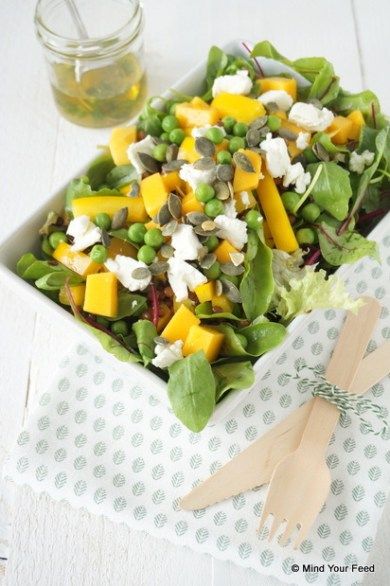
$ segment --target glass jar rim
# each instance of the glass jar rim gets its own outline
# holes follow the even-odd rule
[[[43,46],[55,53],[66,56],[80,59],[94,57],[104,57],[123,49],[123,47],[131,43],[140,33],[143,27],[143,15],[142,6],[139,0],[132,0],[131,4],[133,9],[130,14],[126,22],[119,28],[106,35],[98,37],[94,36],[86,38],[73,38],[64,36],[57,33],[46,25],[42,14],[45,0],[38,0],[35,11],[34,19],[37,37]]]

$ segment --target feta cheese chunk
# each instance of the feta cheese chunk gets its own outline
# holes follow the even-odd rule
[[[311,134],[307,132],[299,132],[296,141],[296,145],[298,149],[303,150],[304,150],[309,146],[310,142]]]
[[[175,362],[183,357],[182,350],[183,344],[183,340],[178,340],[173,343],[165,345],[161,344],[156,344],[155,351],[155,357],[152,361],[153,365],[159,368],[167,368]]]
[[[214,220],[214,222],[219,229],[217,233],[217,236],[230,242],[230,244],[239,250],[241,250],[248,239],[247,234],[247,224],[243,221],[236,218],[234,219],[230,218],[226,215],[218,215]]]
[[[194,127],[191,132],[191,135],[195,138],[204,137],[209,129],[214,128],[216,128],[221,131],[222,135],[225,136],[227,135],[223,126],[213,125],[209,125],[209,124],[204,127]]]
[[[305,172],[303,167],[301,163],[296,163],[289,166],[283,180],[283,186],[287,187],[292,184],[295,185],[295,191],[300,194],[304,193],[311,180],[310,172]]]
[[[141,176],[144,170],[140,162],[139,153],[144,153],[152,156],[155,143],[153,139],[149,134],[145,138],[137,142],[131,143],[127,150],[127,154],[130,161],[137,171]]]
[[[146,264],[133,258],[121,255],[117,255],[114,259],[109,259],[105,262],[105,266],[110,272],[114,273],[123,286],[132,292],[140,290],[141,291],[145,289],[149,284],[151,280],[151,276],[150,274],[146,277],[142,279],[135,279],[132,275],[133,271],[138,268],[147,268]]]
[[[89,217],[85,215],[77,216],[77,217],[70,221],[66,234],[74,238],[74,242],[71,246],[71,250],[75,252],[82,251],[96,243],[101,241],[101,229],[91,222]]]
[[[175,250],[175,257],[182,260],[194,260],[198,258],[198,252],[202,249],[202,245],[194,232],[193,227],[185,224],[179,224],[171,237],[171,245]]]
[[[216,178],[216,166],[210,169],[206,169],[204,170],[195,168],[192,164],[183,164],[179,172],[179,175],[181,179],[187,182],[190,186],[192,190],[195,190],[197,186],[201,183],[211,184]]]
[[[228,200],[224,202],[224,215],[225,215],[230,218],[233,219],[237,217],[237,213],[235,201],[233,198],[229,198]],[[243,193],[248,193],[246,192],[240,192]],[[249,202],[249,198],[247,195],[248,200]],[[244,201],[243,198],[242,201]]]
[[[274,138],[272,137],[272,133],[268,133],[265,140],[260,143],[260,147],[266,154],[266,164],[268,172],[275,178],[281,177],[285,175],[290,165],[290,159],[286,143],[284,139],[280,137]]]
[[[270,104],[275,104],[278,110],[285,111],[289,110],[293,103],[293,98],[284,90],[270,90],[265,92],[258,97],[258,101],[260,101],[266,107]]]
[[[329,127],[334,118],[334,114],[326,108],[320,109],[309,103],[297,102],[292,107],[287,118],[302,128],[309,131],[322,131]]]
[[[225,75],[217,77],[214,81],[212,88],[212,92],[213,98],[222,93],[245,95],[249,94],[252,88],[252,82],[250,78],[247,70],[239,70],[236,74],[232,75]]]
[[[167,260],[169,267],[167,273],[168,280],[171,287],[178,302],[183,301],[188,298],[188,288],[192,291],[199,285],[207,282],[207,278],[199,271],[190,264],[174,256]]]
[[[365,150],[363,153],[359,154],[355,151],[351,153],[349,161],[349,169],[354,172],[361,174],[364,172],[365,166],[368,166],[372,164],[374,159],[375,155],[374,153],[369,151],[370,150]]]

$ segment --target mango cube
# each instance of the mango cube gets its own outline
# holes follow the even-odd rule
[[[259,181],[261,169],[261,158],[259,154],[255,152],[248,149],[240,149],[239,152],[242,152],[249,160],[252,164],[254,172],[246,171],[237,165],[235,168],[233,184],[233,188],[235,192],[237,192],[255,189],[257,186]]]
[[[180,178],[179,173],[178,171],[171,171],[166,174],[162,175],[162,179],[167,190],[170,192],[177,190],[182,191],[184,188],[184,181]]]
[[[201,350],[203,350],[209,362],[213,362],[217,358],[223,342],[224,336],[222,333],[210,327],[194,325],[189,330],[183,348],[183,355],[187,356]]]
[[[198,200],[197,199],[192,191],[191,191],[185,195],[182,199],[182,213],[183,215],[187,214],[191,212],[203,212],[203,204]]]
[[[333,143],[341,145],[347,143],[348,140],[351,133],[353,133],[353,122],[352,120],[342,116],[336,116],[333,121],[331,125],[326,129],[326,133],[330,135]]]
[[[118,282],[116,276],[110,272],[105,272],[87,276],[86,285],[84,305],[83,307],[84,311],[94,314],[109,317],[114,317],[117,315],[118,305]]]
[[[212,301],[212,307],[215,308],[219,308],[222,312],[231,313],[233,309],[233,303],[223,294],[222,294],[218,296],[214,295],[211,301]]]
[[[130,126],[128,127],[119,127],[112,130],[111,136],[109,142],[109,147],[113,161],[114,161],[115,165],[120,165],[129,164],[129,159],[127,153],[128,148],[131,143],[135,142],[137,135],[137,130],[135,126]]]
[[[352,140],[358,140],[360,136],[361,128],[365,125],[365,121],[362,112],[359,110],[354,110],[346,117],[351,120],[353,125],[348,138]]]
[[[195,147],[195,138],[192,136],[186,136],[180,146],[178,153],[178,159],[182,159],[186,160],[191,163],[193,163],[202,157],[196,150]]]
[[[101,265],[93,261],[90,256],[82,252],[76,252],[72,251],[70,245],[65,242],[61,242],[57,247],[53,253],[53,258],[71,270],[84,277],[90,274],[96,273],[101,269]]]
[[[194,291],[197,296],[200,303],[203,303],[207,301],[211,301],[214,295],[215,290],[215,286],[213,281],[209,281],[207,282],[196,287],[195,287]]]
[[[72,210],[74,217],[81,215],[87,215],[93,220],[100,213],[107,213],[111,218],[122,208],[127,207],[128,211],[127,221],[130,223],[137,222],[145,222],[148,217],[146,212],[143,198],[140,196],[136,197],[114,196],[93,196],[74,199],[72,203]]]
[[[251,191],[241,191],[234,194],[234,198],[235,204],[236,209],[239,214],[248,209],[250,209],[256,206],[256,201]]]
[[[203,127],[207,125],[213,125],[217,123],[220,117],[218,111],[204,102],[201,104],[193,101],[191,102],[185,102],[177,104],[175,111],[175,115],[180,124],[183,128],[192,127]]]
[[[293,99],[295,101],[297,97],[297,83],[294,78],[274,77],[270,77],[266,78],[258,79],[258,83],[262,92],[263,93],[272,90],[283,90],[287,92]]]
[[[146,211],[151,218],[155,216],[161,207],[166,203],[169,192],[160,173],[155,173],[145,178],[141,182],[141,193]]]
[[[108,258],[114,259],[118,255],[127,256],[133,258],[137,258],[137,250],[131,243],[120,238],[112,237],[110,244],[108,248]]]
[[[176,312],[172,317],[160,335],[172,343],[178,340],[182,340],[184,342],[192,325],[199,325],[200,321],[184,304],[181,304]]]
[[[256,118],[262,116],[266,113],[264,106],[257,100],[246,96],[226,93],[221,93],[213,99],[211,106],[217,110],[221,118],[225,116],[231,116],[240,122],[250,123]]]
[[[225,240],[223,240],[214,251],[215,256],[216,254],[217,260],[221,263],[227,263],[231,262],[231,260],[230,253],[234,253],[239,251],[232,245],[231,245],[229,241]]]
[[[82,307],[84,302],[85,290],[85,284],[78,285],[70,285],[69,287],[70,291],[73,301],[77,307]],[[59,302],[65,305],[70,305],[68,297],[66,293],[65,287],[61,287],[59,294]]]

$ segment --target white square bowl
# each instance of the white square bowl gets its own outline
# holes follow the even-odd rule
[[[40,250],[40,242],[38,236],[38,231],[44,221],[49,210],[55,210],[59,211],[63,208],[64,194],[67,186],[71,179],[84,175],[89,165],[90,161],[80,170],[72,174],[67,184],[53,195],[16,229],[13,234],[0,244],[0,273],[9,281],[9,285],[35,306],[37,310],[48,316],[53,321],[59,321],[76,331],[83,341],[101,349],[100,345],[96,338],[74,318],[69,312],[48,298],[32,285],[19,277],[16,273],[16,264],[21,255],[31,251],[38,255]],[[166,383],[157,376],[140,365],[120,362],[107,352],[106,357],[123,376],[136,376],[163,405],[169,406],[166,390]],[[172,89],[187,94],[197,94],[200,90],[204,77],[206,61],[204,61],[173,85]],[[253,387],[240,391],[231,391],[217,404],[209,425],[213,424],[222,419],[236,407]],[[256,377],[255,384],[270,367],[281,351],[283,346],[289,342],[287,335],[284,343],[258,359],[254,366]],[[267,69],[268,74],[277,74],[287,69],[273,60],[262,60],[262,66]],[[226,52],[239,55],[247,55],[243,49],[241,41],[236,40],[229,43],[223,47]],[[288,326],[288,333],[296,332],[305,317],[298,317]],[[171,97],[170,89],[162,97]],[[296,75],[298,83],[302,82],[300,76]]]

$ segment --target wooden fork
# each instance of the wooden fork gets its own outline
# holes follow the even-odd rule
[[[325,502],[330,488],[331,478],[325,459],[326,450],[331,436],[338,421],[340,413],[337,407],[324,399],[317,397],[313,403],[313,407],[299,445],[296,450],[284,458],[276,467],[272,475],[259,529],[263,527],[269,515],[274,515],[269,537],[270,542],[283,521],[288,521],[279,543],[284,545],[298,525],[300,530],[294,544],[294,549],[298,547],[306,536]],[[351,387],[368,342],[380,313],[380,307],[376,300],[369,298],[364,298],[365,303],[356,316],[349,312],[326,372],[326,380],[347,391]]]

